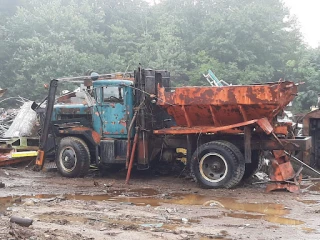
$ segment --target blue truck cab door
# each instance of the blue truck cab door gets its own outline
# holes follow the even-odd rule
[[[131,89],[132,82],[127,80],[98,80],[93,83],[96,102],[96,104],[93,108],[93,126],[94,130],[101,134],[102,138],[109,138],[122,139],[127,138],[128,127],[132,118],[133,112],[133,100],[132,87]]]

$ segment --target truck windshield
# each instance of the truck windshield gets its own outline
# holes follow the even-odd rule
[[[108,87],[103,87],[103,102],[123,102],[123,88],[121,87],[114,86],[110,86]]]

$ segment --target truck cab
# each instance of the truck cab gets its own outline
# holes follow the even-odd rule
[[[133,102],[132,81],[126,80],[102,80],[93,82],[93,93],[95,101],[95,104],[92,108],[92,117],[93,129],[101,135],[103,139],[108,138],[125,139],[127,138],[128,124],[132,118],[133,112]]]
[[[126,162],[127,141],[128,135],[128,128],[132,118],[134,105],[133,96],[133,82],[129,80],[109,79],[93,81],[84,91],[74,93],[70,93],[66,96],[57,98],[57,102],[53,107],[51,121],[52,135],[55,143],[51,143],[51,148],[55,153],[55,157],[57,166],[62,175],[69,177],[78,176],[80,171],[75,171],[77,164],[76,153],[82,149],[83,156],[90,159],[89,163],[97,163],[98,166],[105,166],[116,163],[121,164]],[[133,136],[134,132],[133,130],[130,136]],[[83,160],[85,163],[89,160]]]

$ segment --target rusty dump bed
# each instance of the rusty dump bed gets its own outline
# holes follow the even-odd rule
[[[297,93],[297,85],[292,82],[286,81],[263,84],[214,87],[186,87],[174,88],[169,90],[164,88],[158,88],[158,100],[157,104],[165,109],[175,120],[178,128],[189,128],[209,126],[211,127],[221,127],[230,125],[241,126],[241,123],[259,119],[266,118],[271,122],[274,117],[291,101],[292,101]]]

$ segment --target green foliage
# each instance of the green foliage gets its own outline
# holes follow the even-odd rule
[[[84,73],[85,69],[90,69],[93,65],[98,69],[104,69],[102,64],[105,60],[105,56],[101,54],[107,46],[106,45],[105,37],[98,27],[103,21],[103,12],[93,6],[90,6],[89,1],[70,1],[66,6],[62,0],[49,1],[44,3],[34,0],[23,6],[18,8],[15,14],[8,22],[7,29],[11,30],[7,37],[8,46],[13,56],[7,62],[6,77],[11,79],[11,87],[15,93],[22,95],[31,99],[38,99],[46,92],[43,88],[43,84],[48,82],[51,78]],[[91,13],[97,12],[96,17]]]
[[[209,69],[213,70],[218,78],[232,84],[247,84],[258,82],[277,81],[281,78],[306,83],[300,87],[301,91],[295,103],[297,111],[307,111],[317,100],[316,96],[320,89],[318,82],[320,71],[320,49],[310,49],[303,44],[297,22],[280,0],[162,0],[159,4],[150,5],[143,0],[38,0],[5,0],[6,4],[0,7],[0,43],[0,88],[8,87],[11,95],[19,95],[37,101],[47,93],[42,84],[48,83],[51,78],[83,74],[90,69],[100,72],[108,72],[132,70],[140,63],[145,67],[166,69],[171,71],[172,78],[175,86],[192,85],[208,85],[202,75]]]

